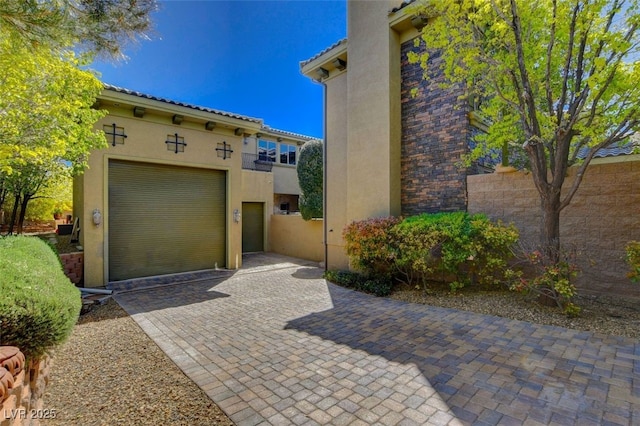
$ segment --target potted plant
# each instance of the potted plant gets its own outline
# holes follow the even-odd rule
[[[58,207],[56,207],[53,211],[53,216],[55,220],[58,220],[62,218],[62,210]]]

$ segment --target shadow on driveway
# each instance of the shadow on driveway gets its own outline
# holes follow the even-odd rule
[[[631,339],[596,335],[589,333],[442,308],[411,304],[359,294],[328,283],[333,309],[315,313],[290,321],[285,328],[303,332],[398,363],[415,365],[459,420],[469,423],[484,422],[490,424],[509,422],[519,424],[527,420],[547,424],[553,422],[560,424],[640,424],[640,345]]]

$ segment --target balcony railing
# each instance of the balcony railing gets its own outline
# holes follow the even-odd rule
[[[248,170],[262,171],[267,172],[271,172],[272,168],[273,162],[270,161],[260,160],[257,154],[246,153],[242,153],[242,168]]]

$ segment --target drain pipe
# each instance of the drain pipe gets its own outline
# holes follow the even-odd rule
[[[327,238],[328,236],[327,227],[327,156],[327,83],[321,82],[323,89],[323,228],[324,250],[324,267],[325,273],[328,269],[328,243]]]

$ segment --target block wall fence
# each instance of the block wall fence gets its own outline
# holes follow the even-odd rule
[[[31,361],[25,365],[25,358],[18,348],[11,346],[0,346],[0,426],[37,426],[48,419],[55,418],[55,411],[43,408],[43,395],[48,382],[51,363],[51,359],[48,355],[37,361]]]
[[[626,244],[632,240],[640,241],[640,160],[590,165],[578,191],[569,206],[561,212],[561,245],[579,251],[579,264],[582,270],[576,284],[583,293],[620,295],[640,300],[640,285],[632,283],[626,276],[629,269],[624,260]],[[468,209],[469,213],[485,213],[491,218],[514,223],[520,231],[521,240],[526,247],[533,247],[538,243],[540,216],[539,198],[530,174],[521,172],[472,175],[467,177]],[[575,170],[571,169],[564,188],[569,187],[575,175]]]

